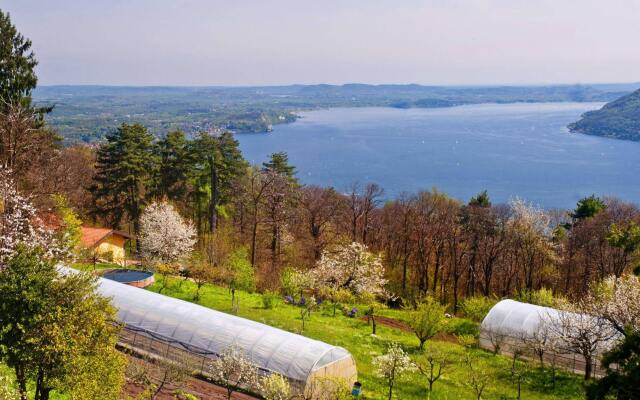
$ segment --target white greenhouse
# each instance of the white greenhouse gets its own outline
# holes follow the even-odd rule
[[[586,366],[584,357],[569,350],[561,338],[562,327],[559,321],[579,315],[555,309],[511,300],[502,300],[493,306],[482,322],[480,329],[479,346],[485,349],[511,355],[515,353],[530,357],[536,357],[532,352],[532,346],[547,347],[543,355],[543,359],[578,373],[584,372]],[[598,376],[603,373],[598,356],[611,347],[616,338],[601,344],[593,361],[592,371]]]
[[[162,357],[185,363],[194,370],[207,377],[207,362],[232,346],[241,350],[265,374],[278,373],[287,378],[295,389],[300,392],[307,390],[315,378],[328,376],[344,379],[349,385],[357,380],[356,364],[351,354],[345,349],[259,323],[217,311],[195,304],[105,279],[99,278],[98,289],[99,293],[112,299],[112,304],[118,309],[118,319],[124,326],[120,339],[120,344],[135,351],[155,357]]]

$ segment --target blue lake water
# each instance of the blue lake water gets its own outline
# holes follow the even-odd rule
[[[609,195],[640,203],[640,142],[622,141],[569,133],[565,125],[576,120],[586,111],[602,107],[601,103],[518,103],[514,104],[487,104],[438,109],[344,108],[304,112],[301,119],[292,124],[276,126],[271,134],[237,134],[244,156],[253,163],[263,163],[272,152],[285,151],[298,170],[298,176],[303,183],[334,187],[343,192],[353,183],[376,182],[384,188],[387,197],[393,197],[402,192],[413,192],[434,187],[464,201],[486,188],[494,202],[505,202],[516,195],[545,207],[572,208],[579,199],[589,194]]]

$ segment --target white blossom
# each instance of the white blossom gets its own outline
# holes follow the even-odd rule
[[[407,372],[414,372],[418,369],[411,359],[397,343],[392,343],[389,347],[386,353],[373,359],[372,363],[375,369],[375,375],[385,380],[389,389],[389,399],[391,399],[394,385],[397,379]]]
[[[18,192],[8,170],[0,169],[0,267],[15,253],[17,246],[21,244],[30,248],[39,247],[45,252],[45,256],[55,258],[62,257],[67,251],[56,241],[52,232],[44,227],[44,225],[37,216],[37,210],[33,205],[29,198]]]
[[[209,370],[211,375],[216,382],[227,389],[227,398],[230,399],[233,392],[241,388],[251,390],[260,390],[260,381],[259,372],[257,368],[243,352],[235,346],[232,346],[227,349],[216,359],[209,364]]]
[[[348,245],[340,246],[332,251],[326,250],[311,273],[313,279],[316,284],[334,289],[348,289],[357,295],[366,294],[378,295],[384,293],[384,285],[388,282],[384,277],[384,268],[380,256],[370,253],[364,244],[354,242]]]
[[[185,222],[172,205],[166,202],[161,202],[152,204],[146,208],[140,220],[141,226],[139,240],[143,258],[149,261],[167,264],[173,263],[186,256],[193,248],[196,242],[196,231],[191,222]]]
[[[598,284],[592,287],[590,292],[583,302],[590,314],[600,316],[611,324],[611,326],[621,334],[625,334],[625,328],[636,331],[640,330],[640,280],[636,275],[626,274],[619,277],[611,275]]]

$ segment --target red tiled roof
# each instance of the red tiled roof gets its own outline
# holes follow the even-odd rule
[[[81,229],[81,242],[84,246],[91,247],[96,245],[106,238],[112,235],[118,235],[130,240],[131,236],[124,232],[119,231],[108,228],[100,228],[86,227],[82,226]]]

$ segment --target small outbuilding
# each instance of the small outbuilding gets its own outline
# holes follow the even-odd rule
[[[83,226],[81,229],[81,244],[85,247],[91,250],[96,258],[104,258],[121,265],[126,259],[126,255],[125,246],[126,242],[132,238],[128,233],[108,228],[101,228],[87,227]]]

